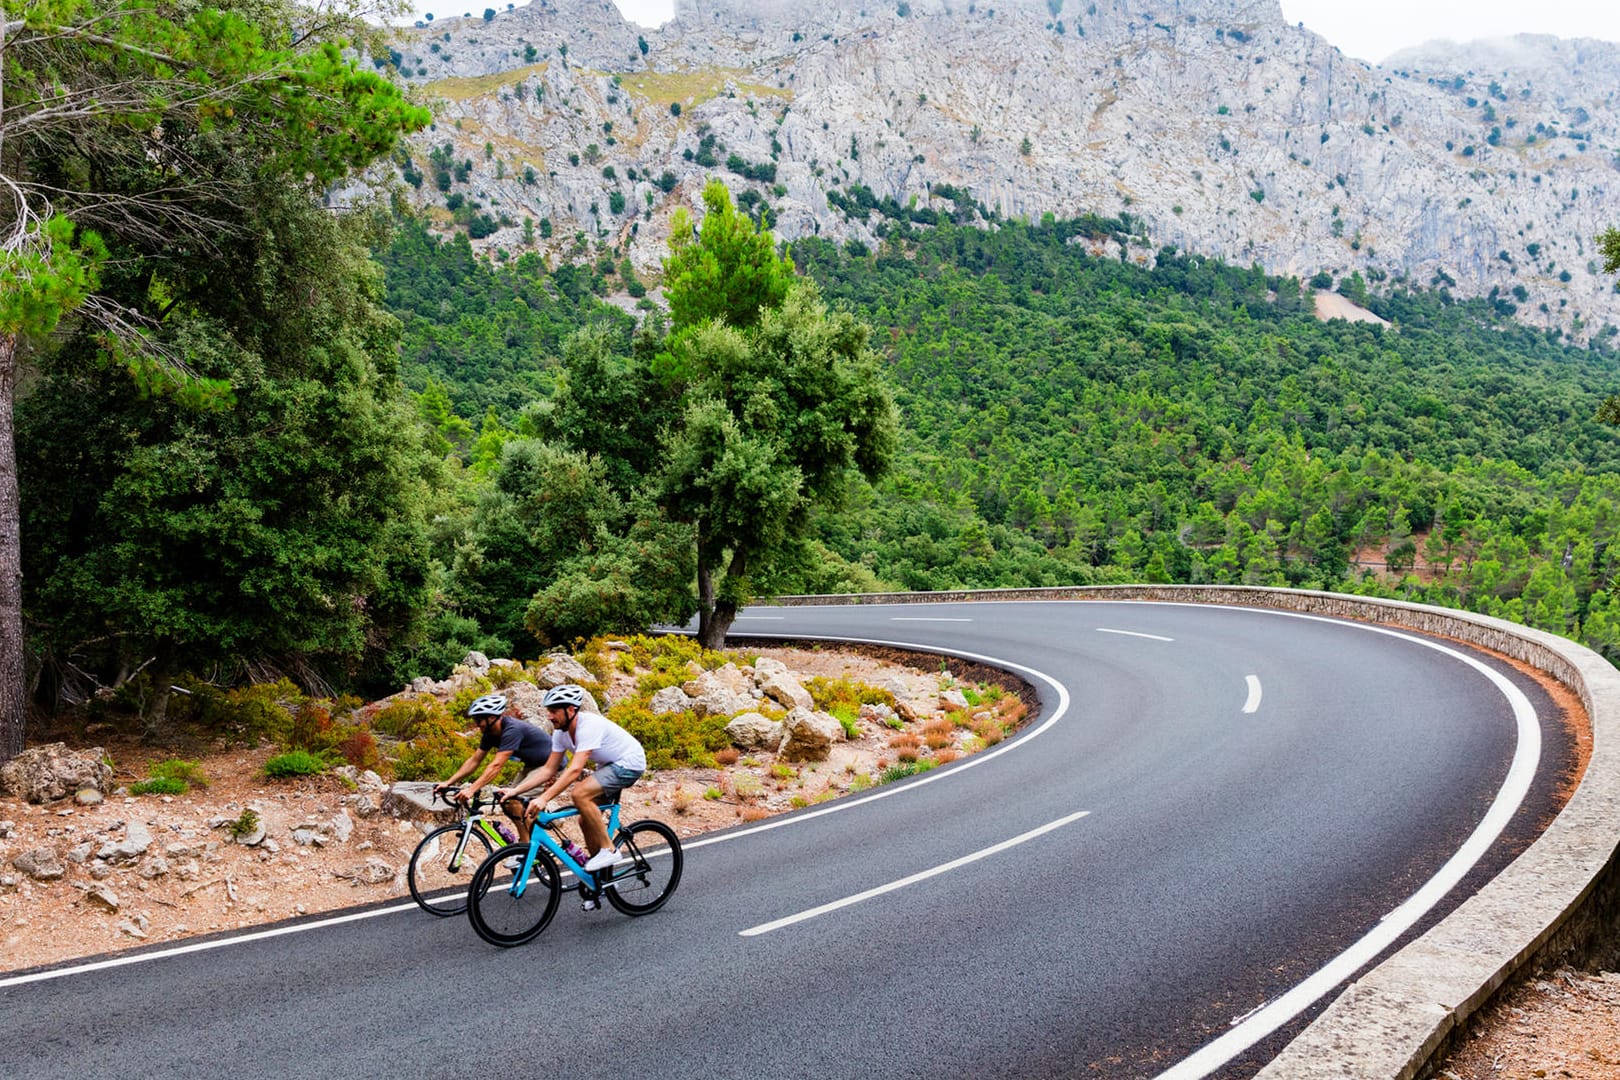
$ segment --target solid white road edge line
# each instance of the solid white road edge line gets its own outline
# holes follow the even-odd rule
[[[150,961],[206,951],[320,928],[354,922],[418,908],[414,901],[407,903],[340,916],[315,922],[279,927],[226,938],[133,955],[115,957],[86,964],[0,979],[0,989],[59,978],[70,975],[105,970]]]
[[[940,617],[891,617],[889,621],[906,622],[942,622],[965,623],[972,622],[972,618]]]
[[[1174,642],[1173,638],[1154,634],[1101,627],[1097,627],[1097,632],[1142,638],[1166,642]]]
[[[1012,670],[1044,682],[1056,692],[1057,704],[1050,716],[1033,729],[996,747],[873,793],[854,799],[844,798],[816,811],[791,815],[742,830],[682,844],[683,851],[734,840],[835,813],[911,791],[962,772],[1022,746],[1054,726],[1068,712],[1070,697],[1066,688],[1054,678],[1033,668],[980,654],[953,651],[952,655]],[[179,956],[418,909],[414,902],[215,940],[0,979],[0,989]],[[940,653],[940,647],[875,639],[838,638],[834,640]],[[804,640],[813,640],[811,636],[795,635]]]
[[[757,936],[803,922],[909,886],[970,864],[1027,842],[1088,815],[1090,811],[1079,811],[973,853],[881,886],[740,931],[739,936],[750,937]]]
[[[1439,643],[1394,630],[1307,614],[1252,608],[1241,609],[1349,626],[1414,642],[1458,660],[1482,673],[1508,699],[1515,717],[1518,743],[1508,773],[1489,810],[1468,839],[1428,882],[1381,921],[1378,926],[1308,978],[1156,1078],[1160,1080],[1197,1080],[1206,1077],[1292,1020],[1382,952],[1436,905],[1483,857],[1519,808],[1533,781],[1541,749],[1541,734],[1535,711],[1525,694],[1505,677],[1478,660]]]
[[[1257,675],[1251,674],[1246,676],[1246,681],[1248,688],[1248,696],[1242,711],[1246,714],[1251,714],[1257,711],[1262,699],[1262,689],[1260,681]]]

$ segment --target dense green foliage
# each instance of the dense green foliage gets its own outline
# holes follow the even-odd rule
[[[878,253],[807,239],[793,245],[793,257],[826,299],[876,329],[903,417],[893,474],[874,486],[856,484],[838,509],[814,511],[811,527],[753,585],[780,592],[1014,586],[1121,581],[1248,582],[1392,593],[1489,612],[1579,636],[1620,659],[1620,632],[1610,600],[1620,488],[1620,437],[1593,417],[1616,378],[1615,334],[1604,329],[1584,348],[1506,319],[1496,298],[1456,303],[1445,290],[1398,281],[1354,291],[1394,328],[1315,320],[1299,281],[1162,251],[1153,268],[1086,254],[1076,222],[978,228],[943,224],[923,232],[895,221]],[[565,391],[548,404],[520,406],[516,414],[570,427],[568,443],[638,472],[660,466],[658,447],[629,424],[594,431]],[[616,415],[653,392],[628,375],[642,367],[612,338],[568,386],[593,393],[590,416]],[[505,271],[482,267],[460,279],[464,287],[499,289]]]
[[[344,51],[369,28],[342,4],[312,8],[279,0],[221,0],[213,6],[98,0],[6,0],[1,169],[13,182],[0,263],[0,410],[11,411],[13,346],[31,367],[16,410],[22,512],[0,482],[0,562],[16,563],[22,533],[22,594],[0,589],[0,698],[25,681],[9,662],[14,616],[23,612],[45,697],[61,681],[121,683],[132,671],[148,668],[150,733],[160,734],[172,677],[185,668],[227,670],[267,659],[304,673],[313,661],[345,676],[389,656],[415,635],[427,599],[425,505],[433,461],[398,381],[397,322],[380,307],[380,273],[368,258],[383,220],[368,211],[337,215],[323,205],[326,189],[428,122],[430,114]],[[12,476],[9,439],[0,446],[0,479]],[[4,701],[0,735],[21,716]]]

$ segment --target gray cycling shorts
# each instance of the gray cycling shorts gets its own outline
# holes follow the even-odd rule
[[[593,775],[606,795],[626,789],[639,780],[644,773],[640,770],[629,769],[615,764],[607,764],[596,769]]]

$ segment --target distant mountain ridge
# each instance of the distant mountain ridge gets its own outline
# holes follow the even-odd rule
[[[693,204],[706,177],[719,175],[785,239],[815,234],[877,245],[881,226],[898,214],[926,222],[930,210],[960,217],[971,202],[1002,216],[1130,215],[1125,256],[1146,261],[1163,245],[1308,278],[1321,272],[1442,284],[1461,296],[1489,295],[1533,324],[1560,327],[1580,337],[1620,320],[1620,296],[1599,265],[1593,236],[1620,221],[1620,46],[1536,36],[1407,50],[1376,68],[1346,57],[1313,32],[1285,21],[1276,0],[910,2],[679,0],[674,20],[655,32],[629,24],[607,0],[536,0],[528,6],[433,23],[407,34],[394,54],[401,71],[442,98],[437,125],[412,148],[418,200],[443,225],[474,223],[480,245],[563,256],[619,245],[642,272],[657,266],[673,208]]]

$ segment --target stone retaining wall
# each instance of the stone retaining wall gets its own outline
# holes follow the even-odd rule
[[[1593,754],[1574,796],[1544,834],[1520,857],[1433,928],[1356,980],[1259,1074],[1265,1080],[1313,1080],[1320,1077],[1410,1078],[1424,1076],[1471,1015],[1506,981],[1528,965],[1565,959],[1611,965],[1620,957],[1620,946],[1609,933],[1620,905],[1620,871],[1614,866],[1620,845],[1620,672],[1592,650],[1563,638],[1487,616],[1394,600],[1262,587],[1166,585],[778,597],[774,602],[786,606],[818,604],[890,604],[1007,600],[1130,600],[1260,607],[1350,618],[1462,640],[1512,657],[1545,672],[1578,695],[1591,719]]]

